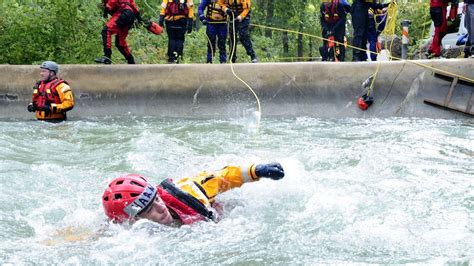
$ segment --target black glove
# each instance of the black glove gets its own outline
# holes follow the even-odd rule
[[[280,163],[271,163],[269,164],[260,164],[256,165],[255,170],[255,174],[259,177],[261,177],[270,178],[274,180],[278,180],[284,177],[284,171]]]
[[[46,113],[51,113],[51,106],[52,105],[48,104],[46,105],[40,109],[40,111],[44,111]]]
[[[193,24],[193,19],[191,18],[189,18],[187,22],[187,28],[186,26],[187,32],[188,34],[192,32]]]
[[[110,15],[110,10],[108,8],[104,7],[103,10],[103,15],[102,13],[103,18],[107,18],[108,16],[109,13]]]
[[[140,23],[142,23],[143,20],[139,12],[135,15],[137,21]]]
[[[163,27],[164,25],[164,21],[165,17],[162,15],[160,15],[159,20],[159,26]]]
[[[30,103],[27,107],[28,112],[35,112],[36,110],[36,108],[34,104],[32,103]]]
[[[232,8],[227,8],[227,10],[225,12],[226,14],[230,16],[230,17],[235,19],[233,15],[234,14],[234,10],[230,9]]]
[[[200,16],[199,18],[203,25],[206,25],[208,23],[207,19],[203,16]]]

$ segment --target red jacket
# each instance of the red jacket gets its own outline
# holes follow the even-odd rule
[[[132,10],[134,14],[137,14],[139,11],[137,6],[134,1],[135,0],[105,0],[106,2],[105,6],[107,10],[109,10],[114,16],[116,13],[120,13],[121,8],[122,9],[127,9]]]

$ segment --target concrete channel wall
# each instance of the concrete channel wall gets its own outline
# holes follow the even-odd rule
[[[375,102],[367,111],[361,111],[357,106],[357,98],[365,92],[361,87],[362,82],[377,70],[377,63],[368,62],[358,63],[329,63],[325,62],[238,64],[234,65],[235,73],[247,83],[257,94],[261,103],[262,116],[306,116],[328,118],[353,117],[389,117],[396,116],[407,117],[450,118],[473,118],[461,113],[434,107],[423,103],[426,98],[443,101],[447,94],[451,83],[435,77],[430,69],[416,65],[407,61],[394,61],[392,62],[381,62],[373,91]],[[75,95],[76,107],[68,114],[68,118],[129,114],[174,117],[197,117],[242,116],[249,112],[257,110],[257,102],[251,91],[231,73],[231,65],[182,64],[184,65],[61,65],[59,76],[69,81]],[[39,66],[27,66],[0,65],[0,118],[20,118],[31,119],[32,115],[26,111],[26,105],[30,102],[33,84],[39,77]],[[446,60],[416,61],[436,68],[474,79],[474,60],[466,59]],[[451,103],[465,109],[472,95],[472,88],[468,86],[458,85]]]

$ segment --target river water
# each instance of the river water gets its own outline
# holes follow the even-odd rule
[[[441,264],[474,264],[474,120],[444,120],[397,118],[383,119],[321,119],[305,117],[291,118],[262,118],[258,131],[250,119],[185,119],[123,116],[73,120],[58,124],[29,121],[0,121],[0,263],[88,264],[129,263],[190,264],[230,264],[253,265],[263,264],[364,263],[398,264],[403,263]],[[106,224],[100,197],[110,179],[127,173],[142,173],[156,183],[167,177],[177,178],[192,175],[202,170],[221,169],[224,165],[279,161],[286,170],[286,177],[280,181],[262,180],[225,193],[217,199],[225,206],[224,218],[218,223],[204,222],[178,228],[166,227],[142,220],[130,228]]]

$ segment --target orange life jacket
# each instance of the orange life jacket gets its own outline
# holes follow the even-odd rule
[[[225,2],[227,3],[227,7],[232,9],[234,11],[239,14],[243,12],[244,8],[249,8],[248,4],[246,3],[243,3],[242,0],[231,0],[233,1],[226,0]],[[245,4],[245,6],[243,5]]]
[[[209,3],[207,7],[206,17],[212,21],[222,21],[226,20],[226,15],[222,8],[217,2],[217,1],[214,0],[210,2]]]

